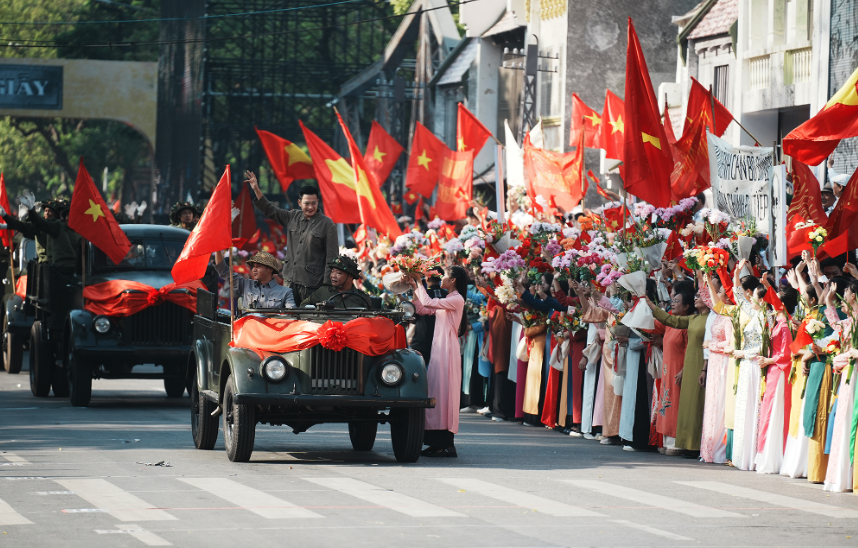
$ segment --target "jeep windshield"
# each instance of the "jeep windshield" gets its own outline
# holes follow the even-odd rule
[[[174,240],[154,238],[145,238],[143,239],[131,239],[131,248],[123,260],[117,265],[100,250],[94,247],[93,267],[97,270],[102,271],[131,270],[170,270],[182,251],[185,242],[181,240]]]

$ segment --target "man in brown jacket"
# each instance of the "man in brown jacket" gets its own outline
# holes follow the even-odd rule
[[[245,182],[249,184],[254,193],[253,200],[256,207],[265,215],[285,227],[287,234],[287,244],[282,274],[286,286],[292,289],[296,303],[300,303],[317,289],[330,280],[330,266],[327,266],[339,255],[338,237],[335,225],[332,220],[319,211],[320,195],[318,188],[314,186],[303,186],[299,192],[299,209],[286,210],[276,207],[267,200],[262,193],[255,175],[247,170]]]

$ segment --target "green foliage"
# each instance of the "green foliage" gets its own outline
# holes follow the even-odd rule
[[[34,192],[38,199],[70,194],[76,177],[79,159],[82,155],[87,169],[100,189],[104,168],[108,169],[108,194],[119,197],[125,184],[130,182],[135,167],[149,161],[148,143],[138,132],[123,123],[106,120],[32,119],[0,117],[0,172],[4,173],[9,195],[13,197],[26,189]],[[6,42],[18,40],[58,40],[66,43],[60,48],[38,48],[5,47],[0,55],[21,58],[80,58],[155,62],[158,58],[158,45],[129,48],[99,48],[81,47],[85,43],[128,41],[157,41],[159,34],[159,23],[86,25],[0,25],[0,37]],[[83,21],[140,19],[159,17],[160,0],[122,0],[128,7],[85,0],[6,0],[0,3],[0,21]],[[135,196],[125,196],[124,202],[133,201]]]

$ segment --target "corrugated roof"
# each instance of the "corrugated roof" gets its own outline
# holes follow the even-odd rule
[[[479,46],[479,40],[473,40],[460,52],[456,59],[452,62],[443,75],[438,81],[436,85],[443,85],[460,83],[465,72],[470,68],[471,64],[477,53]]]
[[[700,21],[687,37],[690,39],[695,39],[719,35],[728,33],[731,26],[738,19],[738,0],[719,0]]]

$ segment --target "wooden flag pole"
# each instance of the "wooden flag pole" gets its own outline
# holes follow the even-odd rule
[[[234,309],[235,305],[234,290],[234,284],[233,280],[234,276],[233,256],[234,254],[232,244],[229,250],[229,279],[230,301],[230,341],[234,340],[234,322],[235,314]]]
[[[14,242],[11,236],[11,231],[6,230],[9,235],[10,242],[9,246],[10,254],[10,265],[12,288],[13,295],[17,290],[16,283],[15,266],[14,249]]]
[[[496,196],[496,200],[497,222],[502,225],[506,222],[505,199],[505,193],[503,171],[503,148],[499,143],[495,148],[495,160],[496,182],[495,188]]]
[[[715,128],[716,124],[715,119],[715,100],[711,84],[709,88],[710,96],[710,102],[712,111],[713,121],[712,120],[713,133],[717,135],[715,132]],[[753,139],[758,146],[762,146],[762,143],[752,134],[733,116],[733,121],[749,136]]]
[[[581,193],[581,199],[579,203],[581,207],[583,213],[584,208],[585,190],[585,158],[584,149],[581,152]],[[582,136],[579,140],[579,145],[583,147],[584,140],[585,122],[585,116],[582,115]]]

